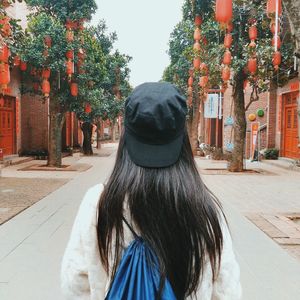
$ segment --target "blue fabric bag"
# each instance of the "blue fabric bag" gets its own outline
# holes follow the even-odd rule
[[[139,238],[124,218],[125,222],[133,233],[135,237],[134,241],[126,248],[117,270],[109,291],[105,299],[106,300],[155,300],[155,296],[159,290],[160,276],[157,257],[141,237]],[[176,300],[176,297],[171,286],[170,282],[166,279],[161,295],[161,300]]]

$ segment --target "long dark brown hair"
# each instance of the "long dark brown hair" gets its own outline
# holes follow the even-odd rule
[[[164,168],[145,168],[135,165],[129,157],[123,135],[121,137],[114,169],[99,200],[98,223],[97,228],[99,249],[102,263],[109,275],[113,278],[121,258],[124,247],[123,220],[122,222],[125,195],[128,202],[131,217],[131,221],[141,234],[142,238],[148,243],[158,258],[161,275],[161,285],[168,278],[178,300],[183,299],[190,295],[195,294],[200,283],[206,257],[210,260],[214,281],[217,277],[220,263],[223,239],[220,221],[222,210],[219,203],[209,192],[199,176],[193,157],[187,133],[186,132],[179,160],[174,165]],[[113,255],[113,265],[109,266],[109,258]],[[111,244],[115,237],[115,245]]]

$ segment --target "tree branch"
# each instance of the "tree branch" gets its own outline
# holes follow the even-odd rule
[[[245,111],[247,111],[253,102],[255,102],[259,100],[257,85],[254,85],[251,93],[250,100],[246,107],[245,106]]]

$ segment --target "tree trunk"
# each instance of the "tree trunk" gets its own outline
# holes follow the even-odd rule
[[[194,90],[194,95],[195,101],[193,101],[192,115],[190,120],[189,121],[189,136],[192,150],[194,155],[196,155],[199,144],[198,137],[198,127],[200,115],[199,110],[200,104],[200,100],[198,88],[197,85]]]
[[[205,143],[205,126],[204,109],[204,95],[201,95],[200,98],[200,122],[199,139],[199,143]]]
[[[97,140],[97,149],[101,149],[101,142],[102,126],[102,122],[100,118],[98,118],[97,121],[96,126],[97,124],[97,136],[96,134],[97,138],[96,136]]]
[[[54,98],[50,99],[49,108],[50,121],[49,128],[49,137],[48,154],[48,158],[47,165],[51,167],[61,167],[62,165],[62,129],[64,121],[64,114],[60,112],[59,111],[58,104],[57,106],[56,102]]]
[[[116,141],[115,132],[115,120],[113,120],[112,119],[110,128],[111,134],[111,141],[114,142]]]
[[[92,144],[91,144],[93,125],[89,122],[85,122],[81,125],[81,129],[83,132],[84,139],[83,140],[83,153],[86,155],[93,155]]]
[[[295,42],[295,54],[299,62],[300,56],[300,4],[300,0],[284,0],[283,2],[288,18],[290,24],[291,32],[294,38]],[[298,97],[298,146],[300,149],[300,97]],[[299,69],[298,76],[299,81],[300,79],[300,71]]]
[[[234,114],[234,148],[232,153],[232,157],[230,159],[228,163],[228,170],[232,172],[242,172],[244,168],[244,150],[246,135],[246,124],[245,109],[244,88],[243,90],[244,75],[243,70],[237,72],[234,76],[233,94]]]

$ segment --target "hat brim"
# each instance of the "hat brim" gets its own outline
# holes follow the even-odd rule
[[[127,131],[125,129],[125,141],[128,152],[131,159],[136,165],[144,167],[155,168],[161,168],[170,166],[174,164],[178,161],[182,147],[184,134],[182,134],[175,139],[171,142],[167,144],[160,145],[156,145],[146,144],[139,141],[132,135]]]

